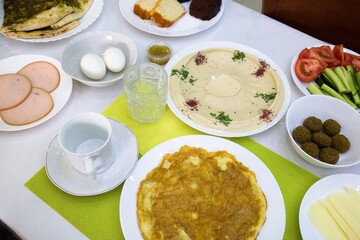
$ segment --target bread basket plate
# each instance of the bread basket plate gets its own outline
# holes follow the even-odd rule
[[[350,174],[335,174],[323,178],[318,181],[311,186],[305,194],[301,203],[299,213],[299,222],[301,234],[304,240],[320,240],[324,239],[315,227],[311,222],[308,216],[307,212],[309,207],[316,202],[329,196],[337,192],[342,192],[346,190],[343,188],[347,186],[352,188],[360,194],[360,175]]]
[[[120,10],[124,18],[132,25],[137,28],[141,30],[155,35],[173,37],[183,36],[195,34],[199,32],[203,31],[211,27],[219,21],[223,14],[226,1],[223,0],[220,10],[215,17],[208,21],[203,21],[194,17],[189,14],[189,8],[190,2],[182,3],[185,8],[186,14],[169,27],[165,28],[158,27],[153,21],[149,20],[142,20],[141,18],[134,14],[133,9],[134,5],[137,0],[131,0],[125,1],[119,0],[119,4]]]
[[[60,82],[57,88],[50,94],[53,100],[54,104],[53,109],[44,117],[32,123],[24,125],[16,126],[6,124],[0,117],[0,131],[15,131],[22,130],[34,127],[39,125],[47,121],[57,114],[65,105],[70,97],[72,90],[73,83],[71,77],[65,73],[61,66],[61,63],[57,60],[47,56],[30,54],[24,55],[18,55],[7,58],[0,60],[0,74],[6,74],[15,73],[27,64],[38,61],[46,61],[52,63],[58,70],[60,74]]]
[[[94,1],[89,9],[83,17],[79,19],[80,25],[62,34],[53,37],[45,38],[33,39],[15,38],[13,39],[25,42],[47,42],[56,41],[62,39],[67,38],[76,34],[82,31],[90,26],[100,15],[102,11],[103,7],[103,0],[94,0]],[[4,16],[4,10],[2,6],[0,8],[0,16]],[[2,23],[3,19],[0,19],[0,25],[2,25]]]
[[[181,120],[188,125],[204,133],[224,137],[239,137],[248,136],[260,133],[270,128],[280,121],[289,106],[290,98],[290,89],[288,81],[282,70],[268,57],[257,50],[241,44],[222,41],[214,41],[193,45],[182,50],[172,57],[165,67],[169,75],[169,94],[167,103],[172,112]],[[235,54],[244,54],[244,59],[233,60]],[[179,75],[182,71],[189,74],[185,79]],[[196,62],[202,57],[207,62],[201,63]]]
[[[302,81],[296,76],[295,69],[295,65],[298,58],[299,53],[294,56],[291,63],[291,75],[293,80],[295,84],[304,95],[310,95],[310,93],[307,89],[307,86],[312,82],[306,82]],[[352,54],[359,55],[359,54],[349,49],[344,48],[344,52],[347,52]],[[315,46],[310,46],[306,48],[325,46],[323,45],[313,45]],[[327,45],[331,47],[332,50],[334,47],[334,45]]]
[[[125,182],[121,195],[120,204],[120,220],[125,239],[143,239],[139,230],[136,209],[136,196],[140,183],[150,171],[157,167],[166,153],[173,153],[178,151],[181,147],[185,145],[202,148],[208,151],[213,151],[224,150],[234,155],[237,160],[241,162],[256,174],[257,181],[261,189],[265,194],[267,203],[266,220],[257,237],[258,240],[273,239],[282,239],[285,228],[285,206],[281,191],[273,175],[263,162],[248,150],[233,142],[225,139],[212,136],[200,135],[190,135],[171,139],[156,146],[146,153],[139,161],[137,166]]]

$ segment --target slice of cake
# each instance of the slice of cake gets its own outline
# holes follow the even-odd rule
[[[210,20],[216,16],[220,10],[220,9],[222,2],[221,0],[192,0],[189,7],[189,14],[194,17],[203,20]]]
[[[133,12],[142,19],[147,20],[151,19],[151,15],[150,14],[151,10],[155,7],[157,0],[138,0],[134,5]]]
[[[168,27],[170,26],[181,17],[185,14],[185,9],[183,5],[181,4],[176,0],[158,0],[156,3],[155,8],[151,11],[151,15],[152,19],[156,22],[159,27]]]

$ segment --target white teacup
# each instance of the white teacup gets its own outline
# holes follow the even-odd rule
[[[98,113],[86,112],[77,115],[69,120],[61,129],[58,136],[58,141],[66,156],[70,161],[73,167],[82,173],[87,174],[90,179],[96,179],[96,175],[108,169],[115,158],[115,154],[112,148],[111,138],[112,130],[111,125],[107,118]]]

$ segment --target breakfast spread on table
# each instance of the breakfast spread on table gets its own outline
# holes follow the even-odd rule
[[[143,239],[256,239],[268,220],[269,196],[265,194],[257,180],[258,175],[229,152],[219,148],[213,151],[186,145],[175,151],[162,152],[161,163],[148,171],[136,191],[136,216],[139,230]],[[240,48],[224,47],[205,47],[180,57],[171,58],[173,49],[167,43],[159,41],[147,46],[148,61],[166,66],[169,79],[168,106],[172,103],[180,113],[177,117],[184,121],[189,120],[202,127],[196,129],[206,134],[206,129],[211,129],[210,134],[219,136],[223,133],[238,133],[256,131],[266,126],[273,126],[282,117],[290,100],[288,88],[279,68],[275,68],[268,60]],[[55,107],[54,94],[63,80],[59,71],[64,70],[47,61],[30,61],[17,71],[0,74],[0,119],[7,125],[22,126],[36,122],[46,117]],[[340,99],[355,109],[360,108],[360,56],[349,52],[340,44],[332,47],[328,45],[306,48],[299,53],[292,69],[298,81],[304,82],[309,93],[327,95]],[[0,30],[7,38],[24,39],[50,38],[61,35],[79,26],[80,20],[89,10],[95,0],[45,0],[18,1],[4,0],[4,20]],[[360,203],[359,190],[344,186],[346,192],[337,192],[312,204],[308,209],[308,216],[315,228],[327,239],[360,239],[359,212],[357,207]],[[304,117],[303,123],[291,131],[291,136],[304,152],[313,158],[329,165],[338,165],[358,143],[351,141],[342,131],[342,124],[333,118],[321,119],[314,115]],[[218,15],[223,4],[221,0],[136,0],[131,11],[142,20],[151,22],[159,28],[169,28],[187,15],[199,21],[209,21]],[[130,53],[123,48],[107,45],[101,54],[88,51],[77,60],[74,70],[89,78],[91,83],[99,83],[109,75],[122,72],[135,64],[137,55],[130,61]],[[149,82],[159,77],[159,73],[150,70]],[[146,89],[143,82],[136,86],[139,91]],[[123,182],[119,182],[105,190],[109,191]],[[150,101],[144,101],[145,107],[149,111]],[[131,174],[133,165],[126,174]],[[129,43],[120,43],[122,47]],[[137,97],[136,104],[141,104]],[[60,189],[66,192],[66,187]]]
[[[31,39],[55,37],[71,30],[80,25],[79,19],[84,16],[91,6],[94,0],[77,0],[73,1],[61,0],[43,1],[45,0],[20,1],[10,0],[4,0],[4,15],[3,26],[0,28],[0,32],[4,33],[8,38]]]
[[[231,154],[226,151],[209,152],[204,149],[188,146],[182,146],[179,151],[163,155],[160,165],[152,170],[141,183],[137,193],[137,215],[143,239],[218,239],[225,236],[229,239],[255,239],[265,221],[267,204],[266,199],[256,180],[256,175],[239,161]]]
[[[16,126],[29,124],[38,121],[47,115],[54,108],[54,101],[50,94],[57,88],[60,82],[60,75],[58,69],[51,63],[44,61],[36,61],[26,65],[16,73],[12,73],[0,75],[0,87],[2,107],[0,110],[1,119],[7,124]]]

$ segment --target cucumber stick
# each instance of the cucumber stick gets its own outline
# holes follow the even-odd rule
[[[340,66],[333,68],[334,73],[336,74],[343,84],[346,89],[345,93],[346,91],[347,93],[351,90],[347,80],[341,67]]]
[[[312,94],[320,94],[324,95],[323,91],[319,88],[319,86],[313,83],[311,83],[307,86],[307,90]]]
[[[347,92],[347,90],[342,81],[332,69],[328,68],[324,69],[323,73],[332,81],[336,88],[338,92],[343,93]]]

